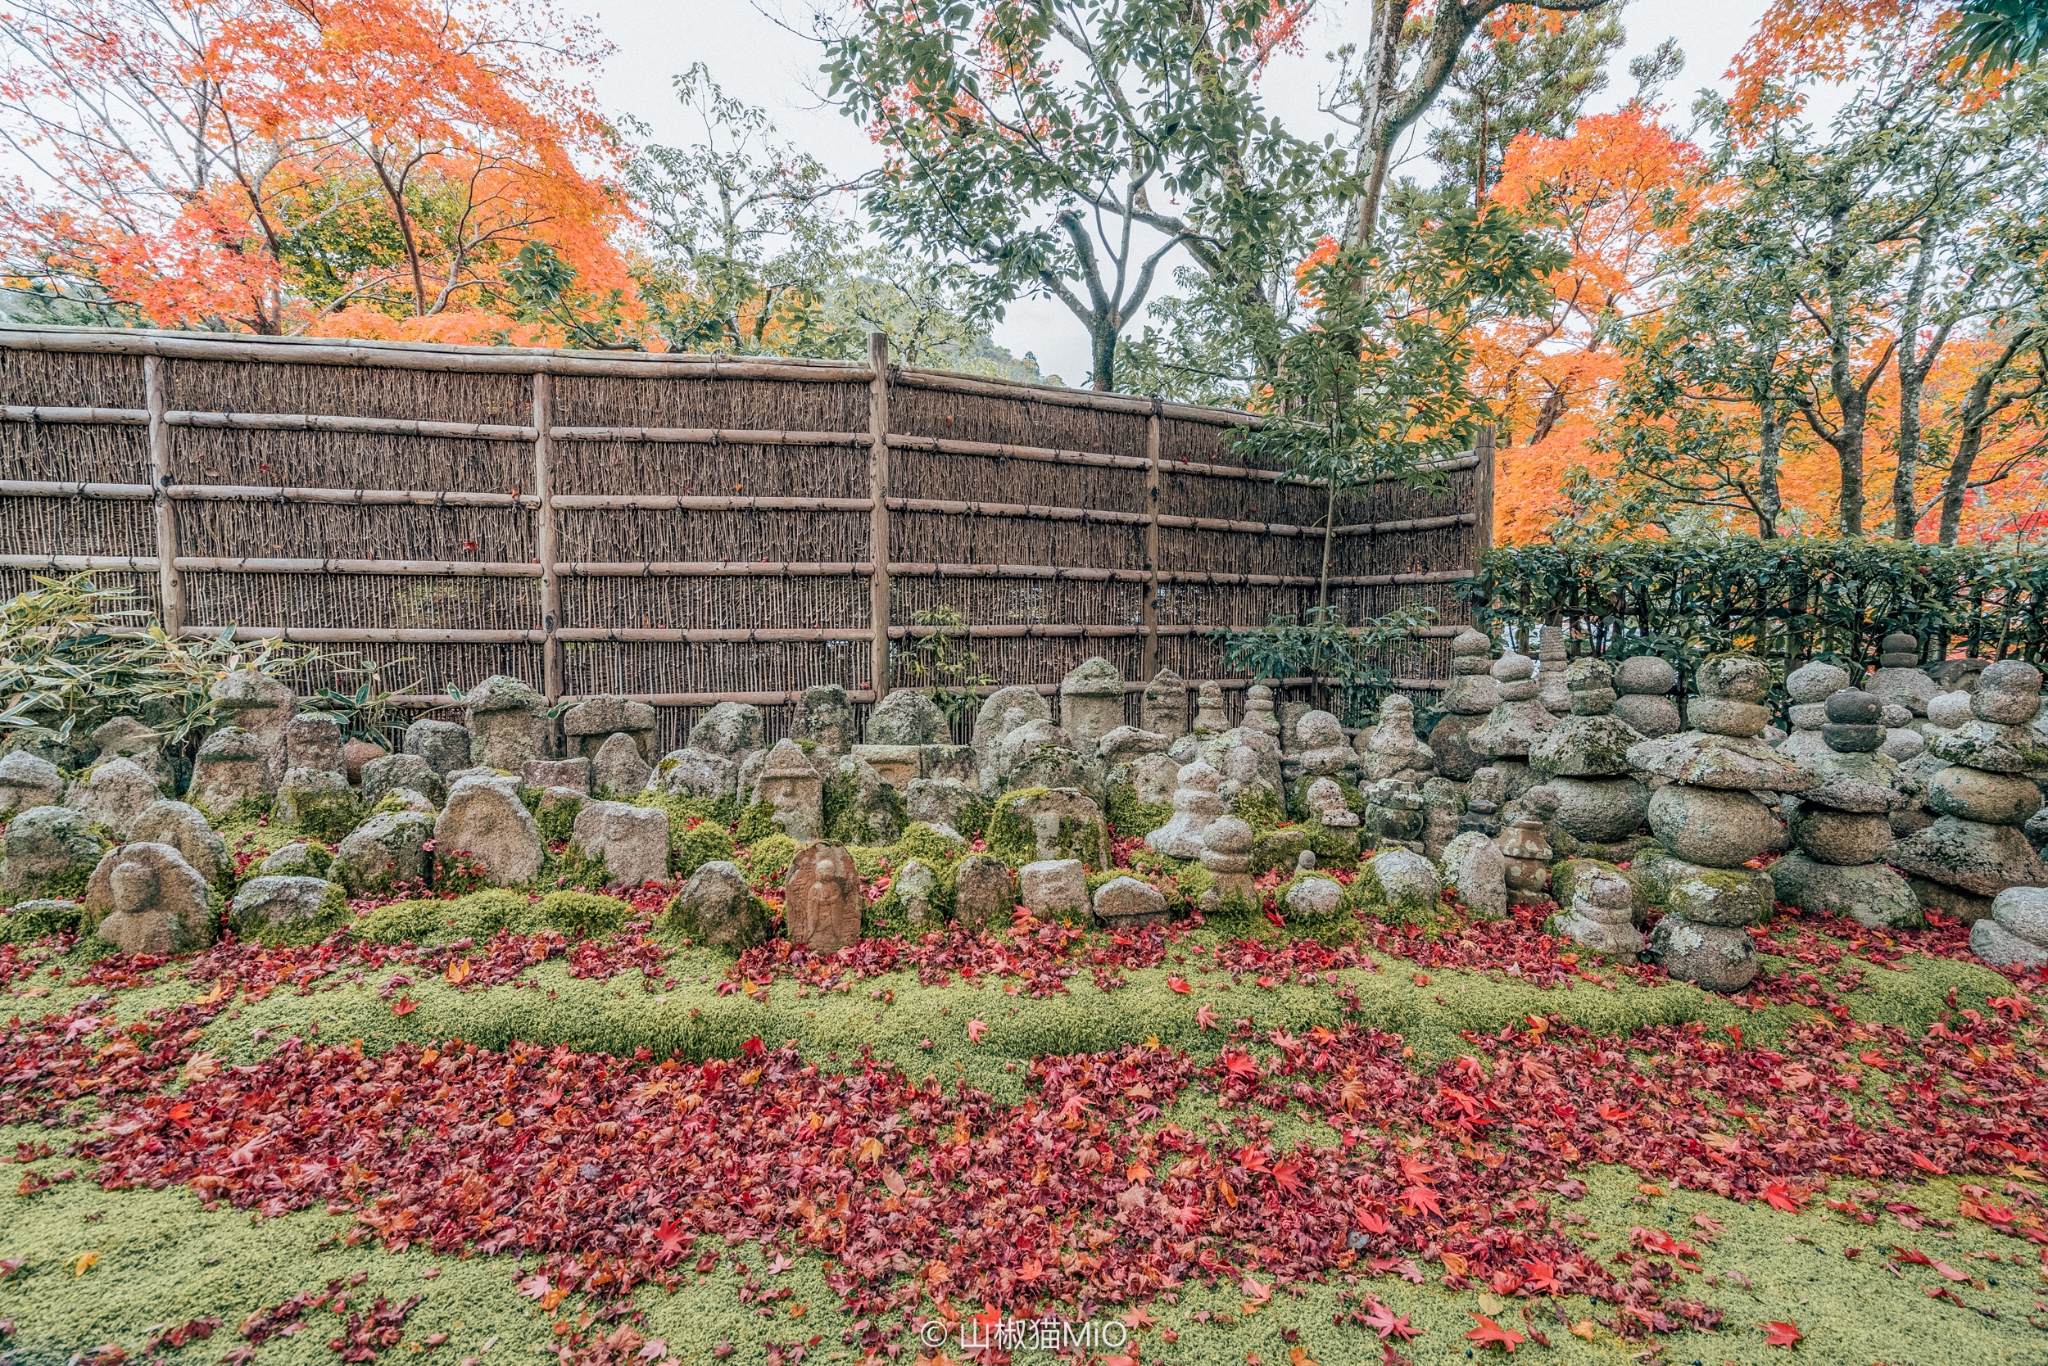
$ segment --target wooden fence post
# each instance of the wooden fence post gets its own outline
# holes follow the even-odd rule
[[[170,429],[166,419],[167,405],[160,358],[146,355],[144,367],[150,469],[154,512],[154,534],[159,583],[160,619],[166,633],[176,639],[186,626],[186,605],[182,576],[176,565],[179,543],[176,507],[167,493],[172,481],[170,459]]]
[[[870,362],[873,373],[870,389],[870,489],[872,501],[870,529],[871,587],[871,677],[876,703],[886,696],[890,686],[890,523],[888,503],[889,475],[889,389],[888,340],[885,332],[870,332]]]
[[[1480,427],[1475,437],[1474,454],[1477,459],[1475,474],[1475,488],[1474,557],[1472,567],[1476,572],[1481,566],[1481,559],[1495,544],[1494,517],[1496,460],[1496,431],[1491,423]]]
[[[1147,505],[1149,517],[1146,527],[1144,552],[1147,582],[1142,614],[1144,633],[1141,655],[1141,673],[1147,682],[1157,674],[1158,628],[1157,600],[1159,593],[1159,526],[1161,491],[1161,400],[1155,395],[1147,426]]]
[[[564,694],[563,645],[557,634],[560,628],[560,587],[557,569],[559,558],[558,534],[552,493],[553,432],[552,409],[552,376],[543,370],[534,374],[533,397],[534,454],[536,509],[536,542],[541,571],[541,627],[544,633],[543,650],[544,693],[551,708]]]

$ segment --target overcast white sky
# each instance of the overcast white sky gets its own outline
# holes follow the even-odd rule
[[[851,121],[819,101],[818,49],[808,38],[811,6],[802,0],[763,0],[767,13],[745,0],[562,0],[566,10],[595,20],[616,47],[597,89],[608,110],[633,115],[652,127],[655,141],[684,144],[694,132],[681,116],[670,86],[673,75],[702,60],[729,92],[770,111],[783,135],[802,144],[842,174],[851,175],[873,164],[875,151]],[[1609,93],[1616,104],[1633,88],[1625,72],[1628,59],[1676,36],[1688,59],[1685,71],[1669,99],[1681,114],[1698,87],[1723,84],[1721,75],[1767,5],[1765,0],[1634,0],[1623,14],[1629,42],[1616,61]],[[1358,0],[1322,0],[1300,56],[1280,59],[1265,80],[1266,96],[1291,128],[1319,133],[1329,122],[1317,110],[1319,88],[1331,79],[1327,52],[1346,42],[1360,41],[1368,6]],[[996,330],[996,339],[1016,353],[1034,352],[1044,368],[1075,383],[1088,372],[1085,334],[1063,307],[1049,300],[1026,300],[1015,303]]]

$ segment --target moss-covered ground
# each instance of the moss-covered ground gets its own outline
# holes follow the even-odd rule
[[[1193,1083],[1108,1131],[1120,1154],[1188,1138],[1226,1157],[1255,1147],[1335,1163],[1361,1136],[1327,1098],[1344,1070],[1296,1074],[1296,1039],[1392,1037],[1411,1075],[1447,1088],[1466,1064],[1506,1076],[1502,1040],[1569,1034],[1581,1050],[1661,1068],[1672,1039],[1723,1040],[1789,1069],[1809,1061],[1820,1031],[1873,1044],[1835,1080],[1856,1092],[1827,1122],[1907,1123],[1892,1071],[1918,1065],[1917,1084],[2038,1138],[2045,1124],[2040,1091],[2010,1089],[2047,1073],[2031,988],[1969,960],[1954,930],[1869,936],[1839,922],[1775,925],[1756,990],[1726,999],[1632,966],[1560,955],[1536,919],[1469,933],[1453,923],[1382,930],[1362,922],[1308,942],[1258,919],[1122,937],[1042,927],[976,949],[941,935],[882,954],[793,968],[777,945],[734,956],[649,936],[642,905],[535,896],[523,919],[477,921],[499,938],[427,949],[342,938],[265,959],[109,960],[53,942],[0,948],[8,1037],[0,1053],[0,1112],[43,1119],[1,1126],[0,1359],[16,1366],[428,1359],[482,1366],[548,1357],[571,1363],[859,1361],[876,1342],[877,1308],[846,1293],[853,1250],[709,1233],[626,1297],[565,1291],[535,1254],[386,1245],[347,1202],[214,1200],[181,1177],[104,1186],[108,1116],[151,1090],[170,1100],[308,1046],[358,1048],[366,1066],[460,1041],[492,1055],[534,1045],[592,1060],[745,1059],[780,1047],[827,1076],[887,1066],[1030,1119],[1049,1058],[1184,1054]],[[2041,1246],[2042,1143],[2021,1143],[1966,1177],[1890,1155],[1884,1176],[1809,1170],[1778,1209],[1749,1181],[1728,1198],[1588,1153],[1533,1196],[1552,1208],[1569,1245],[1622,1281],[1642,1229],[1677,1241],[1640,1247],[1661,1303],[1697,1303],[1719,1316],[1711,1332],[1674,1317],[1650,1332],[1582,1293],[1531,1294],[1518,1275],[1464,1276],[1437,1241],[1388,1258],[1356,1243],[1309,1275],[1266,1271],[1253,1242],[1231,1243],[1224,1274],[1188,1271],[1139,1293],[1082,1296],[1099,1335],[1091,1359],[1263,1366],[1500,1358],[1502,1350],[1465,1336],[1486,1319],[1519,1336],[1515,1356],[1569,1362],[2031,1363],[2048,1361],[2048,1289]],[[41,1021],[82,1031],[81,1067],[117,1066],[120,1025],[172,1020],[179,1062],[149,1088],[37,1106],[54,1051]],[[900,1266],[884,1360],[939,1360],[914,1331],[978,1307],[934,1292],[929,1264]],[[1503,1110],[1476,1126],[1428,1116],[1388,1151],[1463,1151],[1474,1165],[1529,1117]],[[1701,1092],[1697,1138],[1743,1137],[1743,1102]],[[291,837],[251,819],[222,829],[230,850],[277,849]],[[1264,1068],[1265,1099],[1232,1093],[1226,1065],[1249,1054]],[[333,1295],[277,1332],[251,1317],[333,1286]],[[1976,1103],[1970,1058],[2001,1068],[1999,1099]],[[1380,1309],[1416,1334],[1382,1339],[1366,1320]],[[923,1137],[903,1166],[914,1177],[939,1140]],[[1807,1142],[1802,1111],[1790,1104],[1775,1116]],[[1772,1345],[1772,1323],[1795,1325],[1797,1345]],[[373,1190],[382,1174],[363,1167],[349,1181]],[[375,1340],[380,1298],[394,1341]],[[1986,1220],[1998,1199],[2023,1217]],[[1753,1134],[1766,1153],[1783,1134]]]

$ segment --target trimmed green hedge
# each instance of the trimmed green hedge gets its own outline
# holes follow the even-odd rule
[[[1738,648],[1795,666],[1823,656],[1847,665],[1874,665],[1882,635],[1897,629],[1918,636],[1925,661],[1966,654],[1989,658],[2022,657],[2038,663],[2048,652],[2048,554],[1868,539],[1777,538],[1768,541],[1729,535],[1617,542],[1525,545],[1492,550],[1467,589],[1482,624],[1526,627],[1555,617],[1571,624],[1575,652],[1609,649],[1617,636],[1632,639],[1631,653],[1659,653],[1687,672],[1705,655]]]

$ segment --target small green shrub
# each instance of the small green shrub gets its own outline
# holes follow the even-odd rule
[[[775,810],[772,804],[765,802],[755,802],[746,809],[739,821],[733,835],[734,841],[745,845],[780,832],[783,828],[774,820]]]
[[[505,929],[525,929],[531,904],[524,894],[493,888],[451,900],[429,899],[394,903],[374,909],[356,921],[351,931],[356,939],[379,943],[443,943],[466,938],[482,942]]]
[[[1287,817],[1279,797],[1263,784],[1249,787],[1240,792],[1232,806],[1232,813],[1260,832],[1287,824]]]
[[[26,946],[41,938],[78,931],[80,921],[80,909],[74,901],[47,899],[21,903],[10,912],[0,916],[0,942]]]
[[[562,798],[549,802],[545,801],[535,809],[536,822],[543,840],[549,844],[571,840],[575,822],[583,804],[581,798]]]
[[[599,894],[565,890],[552,892],[543,897],[530,919],[530,923],[567,934],[598,938],[618,932],[632,912],[630,904],[618,898]]]
[[[1171,802],[1145,803],[1140,801],[1135,786],[1127,782],[1110,785],[1105,797],[1105,816],[1115,836],[1120,839],[1140,837],[1165,825],[1172,815]]]
[[[678,831],[672,815],[671,836],[671,859],[676,876],[687,877],[707,862],[734,860],[736,851],[734,841],[723,826],[708,819],[699,820],[694,826]]]
[[[786,834],[777,834],[756,842],[738,856],[750,883],[757,887],[776,887],[801,847],[794,838]]]

